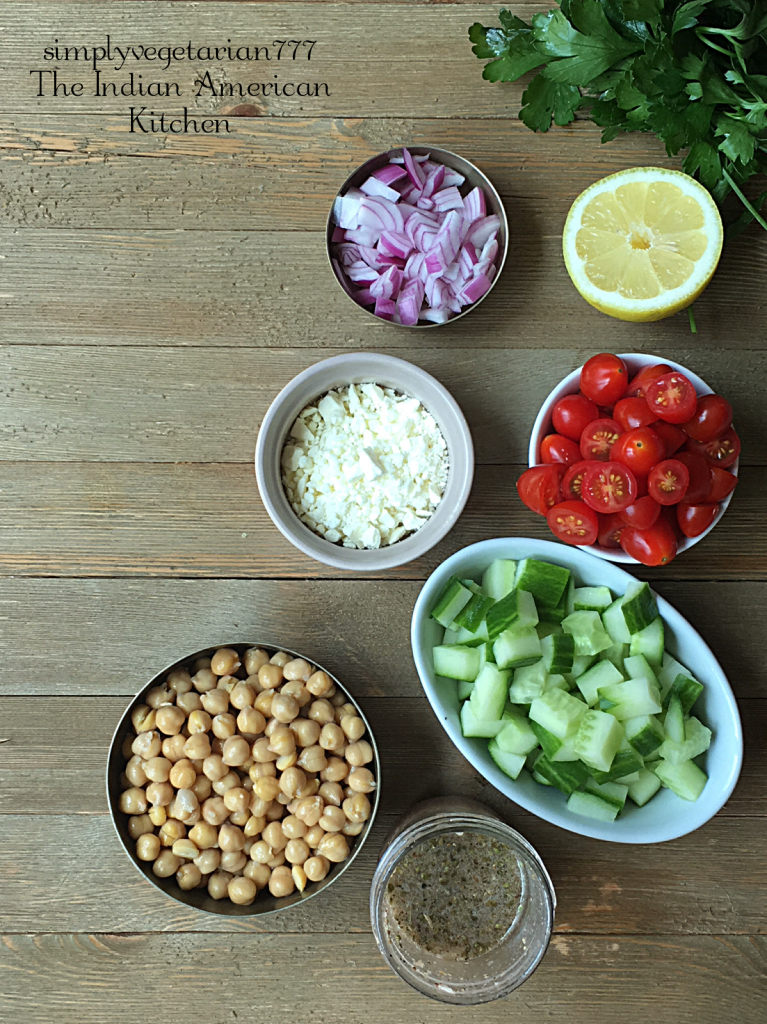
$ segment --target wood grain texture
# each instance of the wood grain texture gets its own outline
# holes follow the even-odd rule
[[[507,264],[492,295],[469,317],[424,334],[376,320],[350,300],[336,283],[326,257],[324,233],[276,230],[195,232],[159,230],[139,231],[140,211],[131,230],[101,231],[0,229],[0,255],[4,255],[0,309],[4,324],[3,341],[17,344],[288,347],[407,350],[417,342],[454,350],[470,345],[496,349],[560,349],[564,340],[592,353],[596,344],[619,351],[664,352],[668,346],[720,354],[723,349],[754,349],[767,325],[763,283],[767,269],[767,242],[752,232],[729,244],[713,281],[695,305],[699,332],[692,343],[687,315],[639,326],[610,318],[587,305],[572,286],[561,258],[561,234],[570,200],[521,199],[508,205],[512,239]]]
[[[343,349],[291,348],[283,350],[125,348],[11,346],[0,349],[0,460],[125,462],[244,463],[252,459],[258,427],[277,392],[307,366],[341,353]],[[452,352],[448,361],[443,348],[435,344],[396,352],[438,378],[459,402],[471,429],[478,464],[515,465],[526,461],[533,415],[554,386],[589,356],[589,349],[551,349],[545,361],[530,347],[499,351],[471,348]],[[743,442],[741,465],[767,465],[767,431],[763,409],[767,352],[743,351],[725,368],[719,350],[664,347],[664,356],[693,367],[715,389],[731,396]]]
[[[340,572],[304,556],[275,530],[259,500],[252,464],[56,463],[0,462],[0,487],[4,503],[0,511],[0,576],[83,576],[286,577],[337,578]],[[754,525],[764,508],[765,476],[762,469],[746,467],[725,518],[709,537],[667,567],[659,569],[636,568],[636,575],[653,580],[762,580],[767,578],[767,546]],[[424,579],[445,557],[470,543],[493,536],[528,536],[551,539],[545,520],[529,512],[518,500],[515,482],[523,466],[478,466],[467,507],[452,532],[424,557],[384,573],[356,573],[356,578]]]
[[[371,935],[333,936],[297,936],[93,935],[7,936],[0,947],[0,1007],[9,1019],[33,1019],[40,1024],[103,1024],[106,999],[121,1024],[142,1017],[148,1005],[173,1005],[183,991],[184,1019],[190,1024],[230,1024],[235,1020],[258,1021],[266,1011],[271,1024],[288,1024],[311,1009],[313,1018],[328,1024],[370,1021],[371,1006],[381,1024],[400,1024],[404,1019],[424,1024],[448,1024],[458,1017],[469,1024],[505,1024],[510,1018],[521,1024],[591,1024],[595,1019],[614,1020],[630,1011],[660,1024],[721,1024],[722,1020],[762,1024],[767,1003],[765,979],[767,944],[764,938],[700,936],[666,938],[611,936],[556,936],[540,967],[525,986],[508,999],[478,1007],[457,1008],[433,1002],[407,988],[382,961]]]
[[[194,651],[224,641],[252,639],[289,646],[328,667],[360,698],[420,698],[422,691],[411,656],[408,637],[411,612],[421,585],[417,582],[351,580],[339,580],[1,579],[0,584],[0,695],[22,694],[53,698],[85,697],[96,701],[135,695],[162,667]],[[652,585],[698,629],[720,660],[738,699],[767,699],[763,643],[767,627],[766,584],[741,582],[674,582],[657,573]],[[14,747],[0,746],[0,764],[8,766]]]

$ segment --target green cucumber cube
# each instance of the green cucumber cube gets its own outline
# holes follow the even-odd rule
[[[473,682],[459,681],[458,684],[458,700],[463,701],[470,697],[475,685]]]
[[[655,620],[642,630],[632,635],[630,643],[630,656],[643,655],[656,672],[661,668],[664,653],[665,631],[662,620],[659,615]]]
[[[585,784],[589,776],[589,769],[579,761],[575,761],[555,763],[550,761],[543,753],[535,762],[535,770],[551,784],[566,794],[571,793]]]
[[[573,611],[584,610],[592,610],[601,612],[607,609],[613,601],[612,595],[609,589],[605,586],[598,586],[596,587],[584,587],[575,589],[573,595]]]
[[[460,715],[460,720],[463,737],[472,737],[491,738],[497,735],[503,725],[502,720],[493,721],[481,720],[476,717],[472,708],[470,699],[462,704]]]
[[[450,626],[456,616],[471,599],[472,593],[457,577],[453,576],[449,580],[431,612],[431,616],[444,627]]]
[[[598,611],[576,611],[563,620],[562,627],[565,633],[573,636],[575,643],[575,655],[594,655],[611,646],[613,642],[605,629]]]
[[[637,780],[628,784],[628,795],[635,804],[640,807],[644,806],[658,791],[661,785],[660,780],[655,773],[645,768],[639,770]]]
[[[673,765],[677,765],[687,760],[691,760],[708,750],[711,742],[712,732],[695,717],[691,717],[684,722],[685,740],[679,743],[667,738],[658,749],[658,755]]]
[[[631,635],[643,630],[659,616],[655,597],[650,589],[649,584],[645,582],[634,581],[627,589],[622,602],[622,612],[626,626]]]
[[[613,802],[606,800],[601,796],[595,793],[576,790],[568,797],[567,807],[572,813],[602,821],[614,821],[621,809]]]
[[[486,568],[482,581],[482,590],[497,603],[514,589],[516,576],[517,564],[514,560],[506,559],[496,559]]]
[[[602,614],[603,625],[610,636],[613,643],[630,644],[631,635],[626,624],[622,609],[623,599],[622,597],[615,600]]]
[[[502,748],[497,737],[491,738],[488,744],[488,751],[491,757],[500,770],[513,779],[517,778],[525,764],[526,755],[507,751]]]
[[[652,685],[659,689],[659,682],[649,663],[643,655],[633,655],[624,659],[624,669],[626,678],[633,679],[643,678],[648,680]]]
[[[580,760],[579,755],[575,752],[574,745],[574,737],[570,737],[561,742],[561,746],[554,754],[549,756],[549,759],[552,763],[576,761]]]
[[[608,713],[621,721],[645,715],[656,714],[662,710],[660,694],[657,688],[645,678],[633,679],[599,688],[598,692],[599,698],[612,704]]]
[[[550,673],[562,674],[571,673],[575,651],[575,641],[571,635],[562,633],[560,634],[550,634],[541,640],[541,648],[545,665]]]
[[[598,662],[575,680],[577,688],[581,692],[589,706],[595,706],[599,700],[598,689],[622,682],[624,677],[611,661],[603,660]]]
[[[624,720],[624,727],[626,739],[642,757],[646,758],[655,753],[664,741],[665,735],[664,729],[660,722],[652,715],[644,715]]]
[[[507,753],[526,756],[538,745],[539,741],[527,718],[514,708],[507,706],[502,715],[502,727],[496,737],[498,748]]]
[[[691,760],[684,761],[677,765],[673,765],[661,759],[654,768],[655,773],[663,785],[670,789],[678,796],[689,801],[696,801],[704,789],[708,776]]]
[[[700,694],[704,689],[703,685],[692,678],[686,673],[679,673],[676,677],[669,691],[666,695],[665,702],[667,706],[672,695],[678,697],[682,707],[683,714],[688,714]]]
[[[459,628],[455,637],[455,643],[470,647],[475,647],[488,642],[487,628],[485,620],[479,626],[474,633],[465,628]],[[444,642],[449,643],[446,639]]]
[[[554,688],[535,698],[531,704],[529,714],[530,719],[537,722],[560,739],[573,735],[578,730],[579,724],[587,710],[584,704],[563,690]]]
[[[496,663],[502,668],[516,668],[534,664],[541,659],[542,651],[541,642],[534,627],[507,629],[495,640],[492,648]]]
[[[685,733],[684,716],[681,702],[678,696],[672,695],[669,700],[668,706],[664,720],[665,737],[676,743],[683,743],[685,739]]]
[[[532,775],[533,779],[540,784],[546,786],[551,787],[552,783],[548,781],[545,777],[535,770],[533,770]]]
[[[520,629],[535,626],[538,622],[538,615],[533,595],[517,588],[493,605],[487,613],[486,620],[489,639],[494,640],[503,632],[510,629]]]
[[[615,717],[598,710],[587,710],[581,721],[574,742],[574,748],[583,762],[593,769],[608,771],[624,737],[622,727]]]
[[[521,560],[518,564],[515,586],[520,589],[530,592],[538,603],[547,608],[556,608],[564,593],[571,575],[569,570],[561,566],[534,559],[529,558]]]
[[[602,660],[609,660],[624,676],[624,659],[629,653],[628,645],[624,644],[614,643],[599,653],[598,657]]]
[[[606,801],[613,803],[620,810],[624,807],[629,787],[613,782],[599,783],[593,779],[589,779],[584,786],[585,792],[599,796]]]
[[[644,767],[644,760],[633,748],[619,749],[615,755],[609,771],[604,772],[597,769],[592,769],[593,778],[600,784],[605,783],[616,782],[625,776],[636,772]]]
[[[532,665],[523,667],[515,670],[512,683],[509,689],[509,699],[512,704],[522,704],[529,705],[537,697],[543,695],[548,679],[548,675],[542,659]]]
[[[453,622],[453,626],[465,629],[471,634],[476,634],[484,622],[487,613],[494,604],[493,599],[482,594],[473,594],[469,601],[456,616]]]
[[[437,675],[459,680],[474,681],[480,670],[480,652],[475,648],[470,648],[460,645],[441,645],[433,648],[433,658],[434,670]]]
[[[501,670],[494,664],[486,662],[475,681],[475,686],[470,698],[473,713],[479,721],[492,721],[501,720],[506,702],[510,672]]]
[[[665,697],[670,690],[676,678],[680,674],[692,678],[691,673],[667,652],[665,652],[663,658],[662,665],[657,674],[661,689],[662,695]]]

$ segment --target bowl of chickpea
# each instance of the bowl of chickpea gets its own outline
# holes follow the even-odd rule
[[[369,834],[379,803],[380,764],[375,739],[363,713],[340,682],[326,670],[297,653],[267,645],[232,643],[197,651],[162,670],[136,695],[116,728],[108,757],[107,792],[112,821],[129,858],[149,881],[177,901],[213,914],[252,916],[280,911],[319,893],[350,867]]]

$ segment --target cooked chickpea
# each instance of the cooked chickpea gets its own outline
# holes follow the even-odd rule
[[[211,728],[212,719],[209,713],[203,710],[195,710],[190,713],[187,721],[187,725],[190,736],[194,734],[206,734]]]
[[[229,822],[242,828],[242,827],[246,825],[251,816],[250,812],[248,809],[238,812],[230,812]]]
[[[177,791],[173,805],[173,812],[172,816],[182,821],[187,822],[196,814],[199,821],[199,815],[200,805],[198,799],[193,790],[186,787]]]
[[[248,769],[249,777],[254,785],[257,779],[265,776],[276,777],[277,771],[275,761],[269,761],[267,762],[256,762]]]
[[[335,708],[342,706],[346,703],[346,698],[345,694],[341,691],[335,691],[334,689],[334,693],[327,698],[333,706]]]
[[[308,714],[308,719],[318,722],[321,726],[335,721],[333,708],[329,701],[324,699],[312,701],[309,707]]]
[[[273,698],[271,708],[271,712],[274,719],[281,723],[287,724],[295,719],[299,715],[300,707],[296,699],[292,696],[286,693],[278,692]]]
[[[218,831],[214,824],[209,823],[206,819],[195,824],[190,830],[188,834],[189,838],[199,850],[205,850],[214,847],[218,841]]]
[[[190,788],[195,782],[197,774],[195,767],[189,759],[183,758],[173,764],[169,775],[170,783],[177,788]]]
[[[224,803],[230,812],[242,812],[248,810],[251,797],[248,791],[239,785],[229,788],[223,795]]]
[[[210,741],[207,732],[203,733],[196,733],[190,736],[186,741],[184,751],[187,758],[194,761],[198,760],[202,761],[211,754]]]
[[[343,749],[346,743],[346,737],[340,726],[334,723],[326,723],[322,728],[319,739],[319,746],[328,751],[338,751]]]
[[[184,724],[186,717],[182,709],[174,705],[167,705],[159,708],[156,713],[156,725],[158,730],[165,735],[175,735],[180,732]]]
[[[316,855],[309,858],[304,862],[303,867],[305,873],[308,879],[315,882],[322,881],[327,875],[330,868],[330,862],[324,855]]]
[[[301,820],[310,828],[318,823],[324,808],[324,800],[320,797],[316,795],[301,799],[294,813]]]
[[[202,707],[209,715],[214,716],[226,713],[229,707],[229,695],[227,691],[217,688],[204,693],[201,698]]]
[[[142,813],[143,814],[131,816],[128,821],[128,831],[131,838],[136,839],[143,835],[153,831],[153,824],[148,814]]]
[[[225,740],[223,750],[223,759],[225,764],[232,766],[237,766],[242,765],[249,759],[251,752],[251,748],[247,742],[243,737],[234,735]]]
[[[235,716],[230,713],[224,713],[215,716],[212,720],[212,730],[215,736],[224,741],[236,735],[236,721]]]
[[[144,768],[146,762],[137,755],[133,755],[127,763],[125,770],[125,776],[132,786],[141,787],[147,782],[147,778]]]
[[[206,693],[216,688],[218,683],[218,677],[208,668],[201,668],[192,678],[192,682],[195,689],[201,693]]]
[[[176,693],[165,686],[160,686],[150,689],[145,698],[147,705],[151,708],[156,709],[165,704],[171,704],[175,703]]]
[[[270,802],[275,800],[280,791],[280,783],[275,777],[263,776],[255,780],[253,790],[256,795],[262,799]]]
[[[369,769],[362,767],[354,767],[349,774],[347,781],[349,786],[354,792],[363,793],[369,793],[375,790],[376,786],[375,778]]]
[[[243,829],[244,833],[247,838],[253,838],[260,835],[266,824],[266,820],[265,816],[257,816],[251,814]]]
[[[213,791],[222,798],[228,790],[234,788],[239,788],[241,781],[239,775],[234,771],[229,771],[223,778],[212,784]]]
[[[119,807],[122,812],[129,815],[142,815],[146,812],[148,805],[148,801],[147,796],[144,790],[138,787],[131,787],[123,792],[120,797],[119,803]]]
[[[241,681],[238,677],[230,675],[225,675],[219,679],[217,689],[225,690],[229,695],[230,701],[231,703],[231,694],[234,689]]]
[[[243,870],[244,877],[250,878],[256,885],[259,891],[267,886],[271,873],[271,869],[265,864],[261,864],[250,860]]]
[[[221,856],[219,849],[203,849],[194,860],[195,865],[199,868],[202,874],[206,875],[211,873],[219,868]]]
[[[162,741],[162,747],[161,749],[162,755],[173,763],[177,762],[185,757],[184,751],[186,739],[183,735],[177,734]]]
[[[203,760],[203,774],[212,782],[217,782],[229,773],[229,767],[225,764],[221,755],[212,753]]]
[[[351,823],[363,823],[369,819],[372,810],[370,801],[364,792],[357,792],[352,796],[343,801],[342,808],[345,815]]]
[[[344,812],[340,807],[332,805],[328,806],[326,805],[320,818],[318,824],[327,832],[340,832],[347,822],[346,816]]]
[[[220,825],[228,818],[230,813],[221,797],[218,796],[205,799],[201,809],[203,819],[211,825]]]
[[[186,826],[180,821],[169,817],[159,830],[159,836],[162,846],[171,848],[174,842],[186,836]]]
[[[339,832],[326,835],[317,847],[317,852],[325,857],[330,861],[335,863],[339,863],[345,860],[349,854],[349,847],[347,839]]]
[[[270,741],[268,737],[264,736],[255,741],[251,749],[253,758],[256,762],[261,763],[275,761],[278,755],[270,749]]]
[[[155,782],[160,783],[168,781],[172,764],[168,759],[160,756],[155,756],[144,763],[143,770],[146,777],[150,782]]]
[[[296,748],[296,738],[294,732],[286,725],[280,725],[272,731],[269,737],[269,749],[281,756],[292,754]]]
[[[294,658],[293,656],[284,651],[279,651],[270,657],[270,664],[278,665],[281,668]]]
[[[211,780],[207,778],[204,774],[198,774],[196,779],[191,788],[198,799],[201,802],[208,798],[212,792],[212,787]]]
[[[242,850],[245,844],[245,837],[240,827],[230,824],[222,824],[220,829],[218,838],[219,846],[222,852]]]
[[[372,761],[374,756],[371,744],[366,740],[359,740],[346,746],[344,753],[345,758],[349,764],[355,767],[360,767]]]
[[[303,748],[297,763],[300,767],[311,772],[319,772],[326,768],[327,762],[324,750],[319,745]]]
[[[262,713],[253,707],[247,707],[242,709],[237,717],[236,722],[237,729],[240,733],[254,737],[263,732],[266,724],[266,720]]]
[[[274,691],[271,689],[264,689],[256,698],[254,708],[263,714],[267,719],[271,717],[271,707],[274,695]]]
[[[261,839],[253,844],[250,850],[250,858],[255,862],[266,864],[273,856],[272,850],[266,840]]]
[[[131,722],[136,733],[150,731],[155,728],[156,716],[156,711],[150,708],[146,705],[139,705],[133,711],[131,715]]]
[[[308,829],[305,836],[303,837],[311,849],[315,849],[319,844],[326,833],[319,824],[318,824]]]
[[[294,733],[298,746],[302,747],[317,745],[321,731],[321,724],[317,721],[307,718],[302,717],[293,720],[289,726],[290,730]]]
[[[230,692],[230,702],[236,709],[241,710],[246,707],[253,707],[257,694],[250,685],[245,682],[238,680]]]
[[[310,848],[303,839],[297,838],[288,840],[285,850],[285,856],[287,861],[291,864],[297,864],[302,865],[310,855]]]
[[[297,751],[293,751],[292,753],[280,756],[275,763],[277,771],[282,772],[297,765],[298,755]]]
[[[278,665],[269,663],[260,667],[258,671],[258,681],[265,691],[277,688],[283,682],[283,673],[282,668]]]
[[[269,656],[266,651],[258,648],[251,648],[244,653],[243,662],[246,672],[250,675],[256,674],[261,666],[269,663]]]
[[[207,888],[210,896],[214,899],[218,900],[228,896],[228,886],[232,876],[227,872],[218,870],[209,876]]]
[[[175,855],[183,859],[192,860],[196,858],[200,852],[193,841],[188,837],[177,840],[172,846],[172,850]]]
[[[341,728],[348,739],[351,743],[355,743],[363,737],[365,732],[365,723],[360,717],[354,714],[347,714],[342,717],[340,721]]]
[[[181,694],[177,697],[176,704],[188,715],[194,712],[202,709],[202,704],[200,695],[195,691],[191,690],[190,692]]]
[[[318,792],[320,785],[319,779],[315,776],[311,776],[296,794],[297,798],[301,798],[314,796]]]
[[[234,874],[240,874],[249,860],[243,851],[226,851],[221,854],[221,859],[220,864],[221,868]]]
[[[231,901],[238,905],[250,905],[254,900],[258,891],[256,883],[249,878],[243,876],[232,878],[228,885],[228,894]]]
[[[308,830],[305,822],[293,815],[288,815],[281,821],[281,825],[283,833],[289,840],[296,839],[303,839]]]
[[[151,730],[140,733],[135,739],[131,747],[132,754],[140,757],[145,760],[148,760],[159,755],[162,747],[162,740],[158,732]]]
[[[272,717],[270,717],[266,724],[264,731],[264,735],[268,738],[277,730],[283,727],[283,723],[281,723]]]
[[[152,783],[146,787],[145,795],[147,802],[153,806],[168,807],[175,795],[175,791],[173,787],[168,781],[164,783]]]
[[[145,833],[138,837],[136,845],[136,853],[138,858],[143,861],[154,861],[158,856],[161,849],[161,845],[159,837],[153,833]]]
[[[288,840],[283,831],[279,821],[273,821],[265,827],[262,833],[262,837],[269,845],[274,852],[278,852],[284,849],[287,844]]]
[[[355,837],[361,833],[365,826],[365,822],[354,823],[347,821],[342,830],[343,835],[350,837]]]
[[[310,677],[312,673],[312,669],[309,663],[304,659],[298,657],[287,662],[283,667],[283,672],[285,679],[290,681],[295,680],[307,681]]]
[[[299,708],[303,709],[308,704],[312,702],[313,698],[303,682],[300,680],[295,680],[284,684],[279,691],[284,694],[289,695],[297,701]]]
[[[318,792],[325,802],[326,805],[330,804],[339,808],[343,801],[343,789],[338,783],[324,782],[319,788]]]
[[[189,890],[199,887],[202,878],[202,874],[199,868],[192,863],[184,863],[178,869],[176,873],[176,879],[179,886],[182,890]]]
[[[153,825],[159,827],[163,825],[167,819],[167,814],[165,808],[160,806],[151,806],[148,812],[148,815]]]
[[[270,893],[276,897],[283,897],[291,894],[294,890],[295,886],[291,871],[286,866],[280,866],[273,869],[268,885]]]
[[[329,676],[323,670],[318,670],[310,676],[306,682],[307,690],[316,697],[322,697],[326,695],[333,684]]]
[[[176,872],[182,864],[181,859],[174,854],[171,849],[166,848],[162,850],[154,862],[152,868],[153,873],[159,877],[168,877]]]
[[[184,694],[192,690],[193,685],[191,676],[186,670],[180,669],[173,669],[166,678],[166,686],[177,694]]]
[[[250,810],[252,815],[259,818],[265,817],[271,805],[271,801],[266,801],[259,797],[254,792],[251,797]]]
[[[295,798],[306,784],[307,779],[305,774],[299,767],[290,767],[283,772],[278,783],[278,790],[291,799]]]
[[[307,877],[302,866],[298,864],[293,864],[291,872],[295,886],[300,892],[303,892],[307,883]]]
[[[230,648],[220,648],[211,656],[210,670],[218,676],[230,675],[240,667],[240,662],[239,657],[236,651]]]

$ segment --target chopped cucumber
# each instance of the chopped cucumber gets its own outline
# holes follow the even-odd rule
[[[624,677],[610,661],[602,660],[575,679],[576,685],[584,697],[589,706],[594,706],[599,700],[598,689],[616,684],[624,681]]]
[[[580,759],[574,748],[574,737],[570,737],[561,742],[561,747],[552,755],[549,758],[553,763],[567,761],[578,761]]]
[[[594,655],[611,646],[613,642],[604,627],[599,613],[595,611],[576,611],[563,620],[562,627],[565,633],[573,636],[575,643],[575,654],[580,655]]]
[[[518,564],[515,585],[519,589],[531,593],[537,602],[548,608],[556,608],[562,597],[571,575],[569,570],[561,566],[534,559],[528,558],[521,560]]]
[[[620,780],[624,776],[629,775],[638,771],[644,767],[644,760],[635,750],[631,749],[619,749],[615,755],[610,770],[603,772],[597,769],[592,769],[593,778],[599,783],[606,783]]]
[[[500,719],[491,721],[478,719],[473,710],[471,705],[471,701],[467,700],[462,704],[460,715],[461,727],[464,737],[472,737],[491,738],[496,736],[503,726],[503,722]]]
[[[488,642],[487,626],[485,621],[482,621],[474,632],[464,628],[459,628],[456,634],[450,629],[451,636],[455,636],[454,642],[461,645],[470,647],[477,646]],[[443,642],[446,644],[450,642],[446,638]]]
[[[657,793],[661,785],[660,780],[655,773],[643,767],[638,773],[638,779],[628,784],[628,795],[637,806],[642,807]]]
[[[462,643],[460,639],[462,632],[467,632],[465,631],[457,630],[447,627],[444,632],[443,640],[442,641],[443,645],[453,645]]]
[[[623,724],[627,741],[644,757],[648,757],[660,747],[664,740],[665,735],[663,727],[653,715],[644,715],[625,720]]]
[[[689,801],[696,801],[704,789],[708,776],[690,759],[677,765],[673,765],[661,759],[653,770],[663,785],[670,789],[678,796]]]
[[[509,689],[509,700],[514,704],[524,704],[529,705],[537,697],[541,696],[545,691],[548,675],[542,660],[534,664],[515,670],[512,684]]]
[[[630,643],[630,656],[643,655],[656,672],[661,668],[664,653],[665,631],[662,620],[659,615],[655,620],[642,630],[633,634]]]
[[[555,688],[569,691],[571,687],[565,676],[560,674],[549,674],[544,687],[544,693],[551,689]]]
[[[471,681],[475,680],[480,670],[480,651],[475,648],[470,648],[460,645],[441,645],[433,648],[433,654],[434,670],[436,674],[458,680]]]
[[[530,719],[530,725],[546,757],[552,760],[564,745],[565,741],[560,739],[537,722]]]
[[[623,599],[622,597],[615,600],[602,614],[602,618],[604,626],[610,636],[613,643],[617,643],[626,644],[630,643],[631,635],[626,624],[622,609]]]
[[[625,658],[629,653],[628,645],[620,643],[613,643],[611,646],[600,652],[598,657],[603,660],[606,659],[613,663],[618,670],[623,674],[624,662]]]
[[[483,623],[488,612],[495,603],[493,599],[482,594],[473,594],[469,601],[454,618],[453,625],[465,630],[474,635]]]
[[[497,736],[497,746],[506,753],[527,756],[538,744],[538,738],[526,716],[514,708],[507,706],[502,715],[502,727]]]
[[[642,631],[658,617],[658,611],[655,597],[650,589],[649,584],[636,581],[627,588],[622,604],[622,612],[627,629],[631,635]]]
[[[506,703],[510,672],[501,670],[494,664],[487,662],[480,672],[475,681],[475,686],[470,698],[473,713],[478,720],[500,720]]]
[[[585,792],[601,797],[604,800],[613,803],[620,810],[625,804],[628,791],[628,787],[614,782],[599,783],[593,779],[589,779],[586,783],[584,787]]]
[[[583,762],[593,769],[608,771],[623,739],[623,731],[621,725],[614,716],[593,709],[586,712],[581,721],[574,743],[574,748]]]
[[[691,677],[686,668],[666,652],[663,657],[662,666],[657,674],[663,696],[665,697],[670,690],[678,674],[683,674]]]
[[[676,677],[666,697],[666,704],[667,706],[672,696],[676,696],[679,700],[681,704],[683,714],[688,714],[703,689],[703,685],[693,679],[687,673],[679,673]]]
[[[673,765],[678,765],[684,761],[693,759],[708,750],[711,742],[712,731],[705,726],[695,717],[691,717],[684,723],[685,739],[680,743],[667,738],[659,748],[658,755]]]
[[[495,559],[486,570],[482,579],[482,590],[497,603],[514,589],[516,576],[517,564],[514,560],[506,559]]]
[[[681,702],[678,696],[675,695],[670,698],[664,721],[665,737],[676,743],[683,743],[685,739],[685,733],[684,716]]]
[[[626,677],[632,679],[644,678],[659,690],[659,684],[657,678],[646,658],[642,655],[633,655],[624,659],[624,668]]]
[[[541,642],[534,628],[530,627],[510,630],[505,630],[495,641],[492,648],[496,663],[502,668],[516,668],[534,664],[541,659],[542,651]]]
[[[551,787],[552,783],[548,781],[545,777],[535,770],[533,770],[532,775],[533,779],[540,784]]]
[[[589,769],[579,761],[553,763],[543,753],[536,762],[534,769],[551,784],[566,794],[571,793],[585,784],[589,777]]]
[[[516,779],[520,773],[525,764],[526,756],[503,750],[497,738],[491,738],[488,744],[488,751],[492,759],[501,770],[512,779]]]
[[[486,619],[489,639],[493,640],[506,630],[533,627],[538,623],[538,614],[533,596],[528,592],[517,588],[493,605],[488,612]]]
[[[469,698],[475,686],[474,682],[460,681],[458,683],[458,700],[463,701]]]
[[[572,671],[575,648],[575,642],[572,636],[564,633],[547,635],[541,642],[544,663],[549,673],[564,674]]]
[[[609,714],[622,721],[628,719],[657,713],[662,710],[660,694],[657,688],[645,678],[633,679],[599,688],[598,693],[600,698],[610,702]]]
[[[471,599],[473,593],[454,575],[448,582],[431,613],[432,618],[446,628],[454,621],[455,617]]]
[[[547,622],[539,621],[538,625],[535,627],[539,637],[541,640],[550,635],[562,635],[563,633],[560,623]]]
[[[547,691],[541,696],[534,699],[531,704],[529,714],[530,719],[537,722],[560,739],[576,734],[580,722],[587,710],[584,704],[573,697],[568,693],[558,688],[554,688]]]
[[[603,821],[614,821],[621,809],[615,802],[607,800],[595,793],[576,790],[569,795],[567,802],[567,808],[573,813]]]
[[[584,610],[592,610],[601,612],[607,609],[613,601],[612,595],[609,589],[605,586],[599,586],[597,587],[591,587],[575,588],[573,595],[573,611]]]

